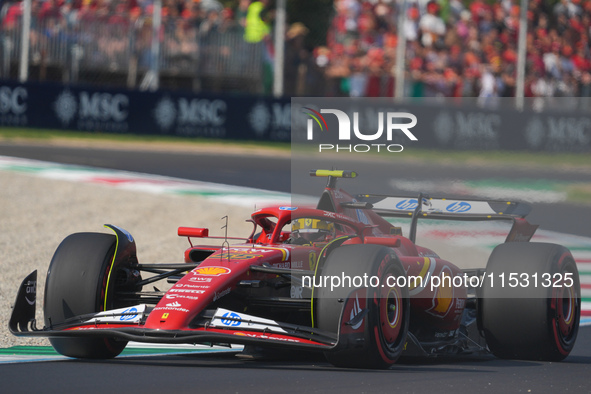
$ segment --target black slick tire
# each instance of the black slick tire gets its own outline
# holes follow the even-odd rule
[[[325,355],[329,362],[338,367],[382,369],[392,366],[403,351],[408,330],[410,307],[407,287],[387,286],[387,277],[407,276],[394,251],[388,247],[375,245],[345,245],[337,248],[328,256],[321,269],[321,276],[326,277],[372,277],[377,278],[372,285],[365,288],[362,293],[362,303],[366,309],[364,318],[360,323],[363,328],[363,340],[357,341],[355,345],[336,351],[326,352]],[[354,283],[344,284],[332,290],[328,287],[315,288],[315,301],[317,325],[319,329],[335,332],[339,329],[341,312],[343,308],[343,300],[357,288]],[[346,320],[355,317],[352,311],[350,316],[344,316]]]
[[[113,291],[107,291],[107,284],[111,290],[114,283],[107,283],[109,272],[115,267],[111,267],[116,246],[116,239],[114,235],[98,233],[75,233],[64,239],[57,249],[52,259],[47,276],[44,303],[45,326],[50,326],[63,322],[67,319],[79,315],[98,312],[113,307]],[[120,354],[128,342],[105,338],[78,338],[60,337],[50,339],[51,344],[58,353],[69,357],[102,359],[113,358]]]
[[[481,326],[488,346],[492,353],[498,357],[508,359],[551,361],[559,361],[567,357],[574,345],[578,333],[581,305],[579,276],[575,262],[570,252],[562,246],[548,243],[516,243],[501,244],[495,248],[489,259],[480,304]]]

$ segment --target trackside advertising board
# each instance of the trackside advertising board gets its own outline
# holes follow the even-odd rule
[[[292,138],[291,115],[298,114],[298,118],[293,119],[294,125],[303,125],[308,131],[301,135],[292,136],[297,140],[311,134],[315,139],[322,138],[323,129],[308,129],[309,121],[317,128],[319,122],[340,122],[332,127],[340,134],[348,121],[351,126],[350,134],[369,146],[382,136],[378,131],[379,121],[385,126],[383,137],[394,142],[383,147],[392,152],[401,141],[412,141],[413,146],[432,149],[476,150],[509,150],[587,152],[591,150],[591,121],[588,104],[582,99],[559,99],[545,106],[533,101],[526,103],[525,111],[516,111],[511,100],[483,104],[477,100],[435,100],[423,99],[404,102],[387,111],[379,110],[392,105],[393,99],[371,99],[357,100],[354,105],[365,107],[355,119],[354,108],[350,114],[338,114],[335,108],[325,108],[316,115],[306,99],[294,98],[293,109],[289,98],[276,98],[246,95],[227,95],[170,91],[142,92],[134,90],[100,88],[88,86],[70,86],[52,83],[19,83],[15,81],[0,81],[0,126],[60,129],[96,132],[178,136],[241,140],[256,140],[289,142]],[[359,122],[367,122],[367,130],[356,131],[355,126]],[[358,145],[359,152],[366,148]]]

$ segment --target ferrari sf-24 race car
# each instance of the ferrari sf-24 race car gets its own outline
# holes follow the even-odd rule
[[[388,368],[401,356],[427,357],[484,352],[508,359],[561,360],[571,352],[577,336],[581,305],[578,271],[571,253],[561,245],[529,242],[537,227],[525,221],[531,207],[521,202],[432,198],[422,194],[415,198],[364,194],[354,197],[336,186],[338,178],[355,178],[353,171],[313,170],[310,175],[329,178],[316,207],[277,206],[256,210],[252,215],[253,231],[247,238],[212,237],[207,228],[179,227],[178,236],[188,237],[190,247],[184,252],[185,262],[177,264],[143,264],[137,260],[134,238],[127,231],[112,225],[106,225],[114,234],[78,233],[68,236],[57,248],[47,274],[44,298],[44,328],[35,327],[36,270],[22,281],[8,326],[15,336],[47,336],[57,352],[74,358],[111,358],[119,355],[129,341],[160,343],[215,344],[244,344],[246,349],[298,350],[324,353],[329,362],[339,367]],[[513,223],[505,242],[495,248],[483,269],[462,270],[430,249],[415,244],[418,219],[481,221],[507,220]],[[220,238],[220,246],[193,245],[195,238]],[[397,218],[411,219],[407,237],[396,223]],[[159,280],[172,285],[166,292],[151,285]]]

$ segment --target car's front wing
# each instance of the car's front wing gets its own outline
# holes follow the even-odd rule
[[[309,327],[275,322],[265,319],[246,321],[242,313],[241,321],[245,323],[242,327],[233,327],[223,328],[215,324],[216,316],[212,317],[211,324],[201,327],[176,330],[149,329],[141,326],[144,319],[137,318],[138,309],[130,312],[128,308],[73,317],[59,324],[52,324],[41,329],[36,328],[35,312],[36,270],[24,279],[19,289],[9,324],[10,332],[16,336],[61,337],[106,337],[129,341],[152,343],[189,343],[193,344],[204,343],[250,344],[266,346],[324,351],[334,350],[343,346],[349,346],[359,342],[364,332],[354,333],[350,327],[356,324],[355,318],[351,321],[343,321],[343,314],[341,310],[341,326],[337,334]],[[354,301],[354,297],[343,302],[343,308]],[[223,319],[231,322],[233,318],[230,316]],[[262,320],[266,324],[259,324]]]

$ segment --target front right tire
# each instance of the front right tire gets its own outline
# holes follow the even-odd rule
[[[406,277],[406,273],[396,255],[389,247],[375,245],[345,245],[337,248],[329,254],[321,269],[322,277],[371,277],[378,278],[374,285],[363,289],[361,304],[358,300],[356,305],[365,305],[366,313],[362,321],[358,323],[363,330],[364,337],[362,341],[356,341],[355,345],[335,351],[324,353],[329,362],[338,367],[383,369],[392,366],[398,359],[405,347],[410,315],[410,301],[407,287],[390,286],[387,279],[402,276]],[[331,290],[328,286],[315,288],[316,319],[318,328],[336,333],[339,329],[344,300],[355,290],[355,286],[343,285]],[[351,311],[351,316],[343,316],[345,321],[351,321],[359,311]]]

